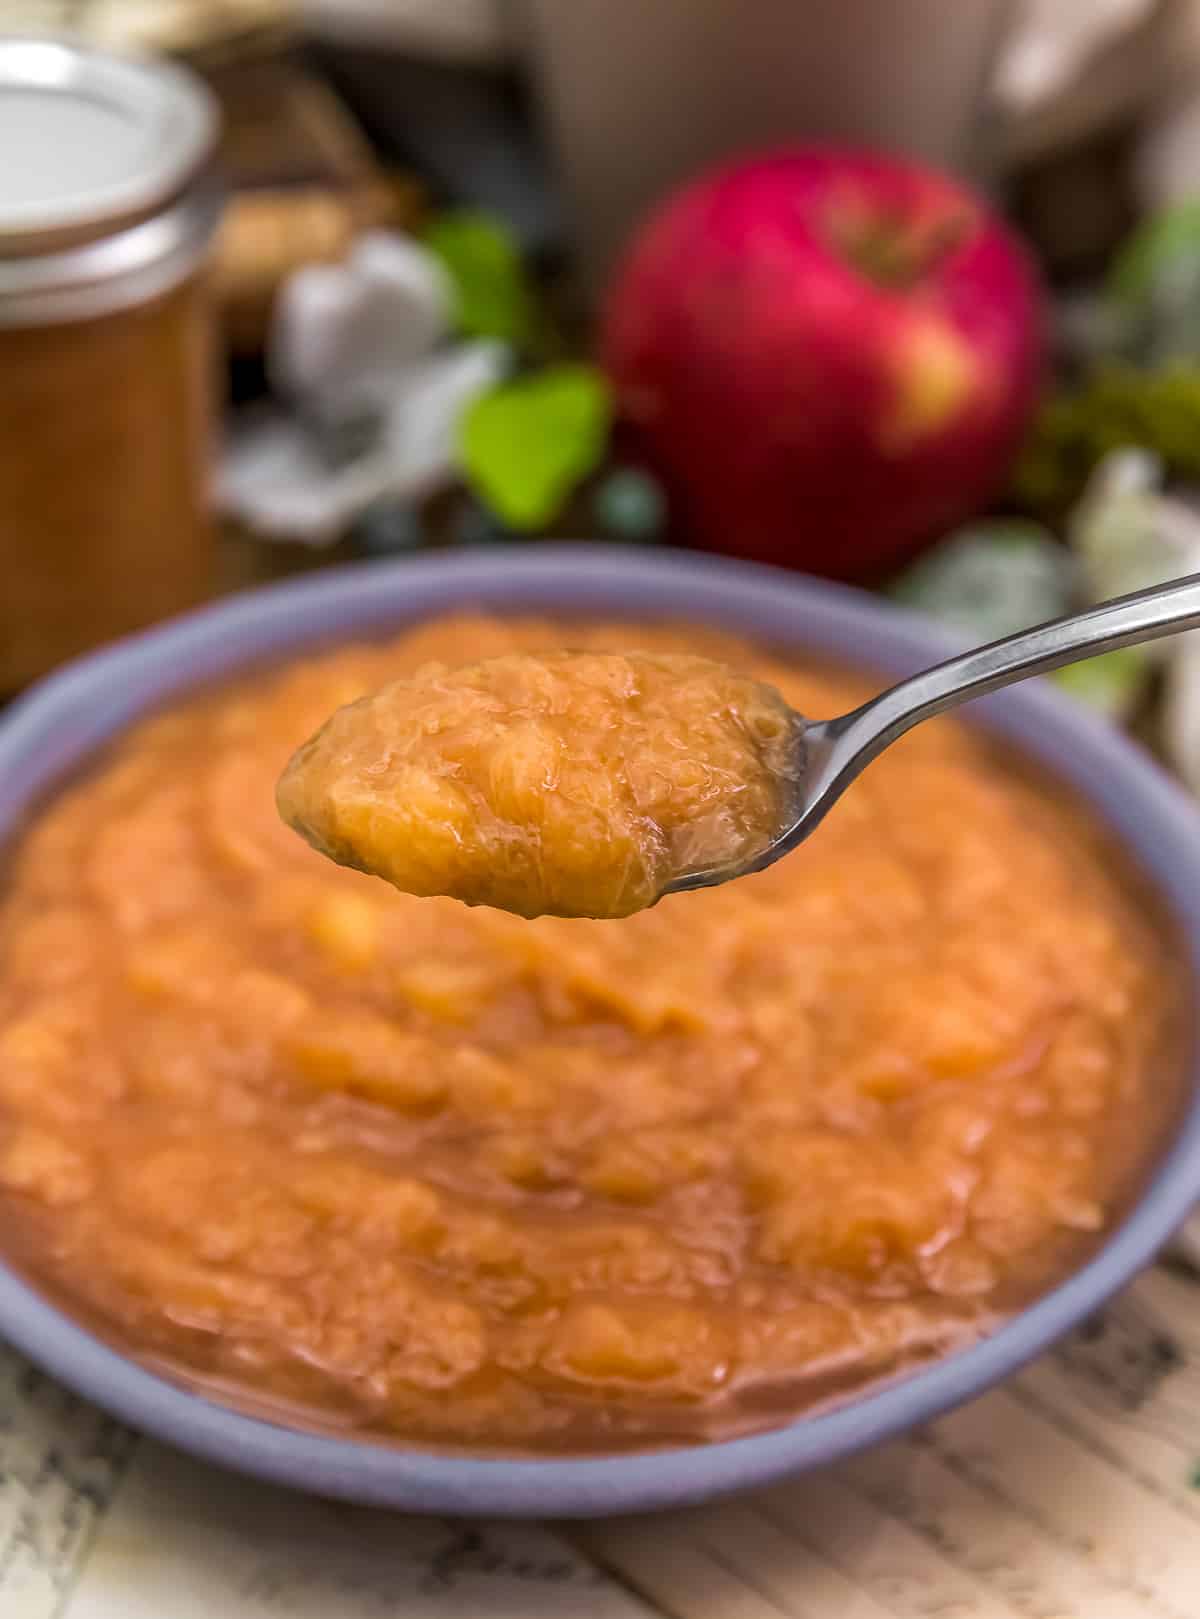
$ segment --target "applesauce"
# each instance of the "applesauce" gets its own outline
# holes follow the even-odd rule
[[[442,898],[417,899],[321,858],[278,819],[273,786],[292,752],[334,709],[434,661],[450,666],[556,647],[714,657],[775,688],[801,714],[841,713],[870,694],[870,681],[782,661],[698,630],[460,618],[419,626],[393,642],[318,653],[147,719],[44,811],[14,851],[0,911],[0,1191],[9,1253],[84,1319],[167,1375],[286,1421],[435,1444],[529,1452],[594,1451],[727,1435],[768,1426],[971,1341],[1063,1276],[1113,1223],[1157,1147],[1178,1091],[1180,1002],[1170,934],[1110,837],[1084,808],[949,719],[921,726],[872,766],[810,841],[767,872],[611,922],[519,917]]]
[[[342,864],[382,877],[404,892],[421,896],[443,895],[524,916],[619,918],[655,904],[674,879],[710,870],[738,870],[763,853],[795,815],[802,723],[772,688],[713,661],[684,654],[555,652],[500,657],[456,670],[434,663],[338,710],[290,761],[276,792],[281,814],[313,847]]]

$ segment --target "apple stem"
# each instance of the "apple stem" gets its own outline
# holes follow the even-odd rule
[[[868,279],[881,287],[902,289],[913,285],[932,271],[959,247],[970,231],[972,222],[968,214],[960,213],[939,219],[917,222],[895,215],[876,221],[865,220],[861,215],[854,219],[834,219],[831,231],[833,244],[849,263]]]

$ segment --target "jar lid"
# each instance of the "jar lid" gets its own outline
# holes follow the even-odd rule
[[[0,150],[16,160],[0,163],[0,255],[48,251],[97,237],[167,205],[211,157],[220,124],[214,99],[195,75],[173,65],[101,52],[60,38],[0,36]]]

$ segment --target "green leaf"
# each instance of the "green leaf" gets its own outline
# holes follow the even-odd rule
[[[1114,259],[1106,283],[1109,296],[1127,302],[1144,299],[1151,294],[1155,281],[1173,261],[1200,258],[1200,202],[1190,201],[1163,209],[1138,228]]]
[[[441,262],[452,283],[455,297],[455,319],[464,335],[499,338],[520,347],[528,342],[534,325],[534,301],[518,243],[506,223],[483,212],[457,211],[440,215],[431,222],[425,234],[425,245]]]
[[[1110,330],[1119,352],[1140,364],[1153,366],[1200,356],[1200,203],[1190,201],[1168,208],[1151,217],[1135,234],[1115,259],[1106,283]]]
[[[472,402],[460,426],[460,455],[466,478],[479,499],[509,528],[524,532],[543,528],[559,514],[575,487],[601,464],[607,448],[611,414],[610,394],[602,375],[590,366],[576,365],[558,367],[505,384]]]
[[[1053,672],[1052,679],[1070,696],[1115,720],[1126,718],[1142,692],[1152,666],[1143,647],[1134,647],[1112,651]]]

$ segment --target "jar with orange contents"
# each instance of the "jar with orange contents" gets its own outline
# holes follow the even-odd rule
[[[61,39],[0,38],[0,386],[0,696],[10,693],[81,651],[192,605],[206,594],[213,557],[207,498],[214,406],[213,331],[205,271],[221,208],[211,166],[218,129],[216,106],[199,80],[172,65],[96,52]]]

